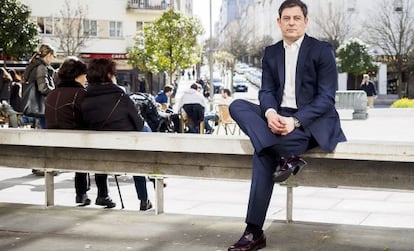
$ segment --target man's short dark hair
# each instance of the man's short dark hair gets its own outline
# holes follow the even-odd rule
[[[231,97],[231,91],[229,89],[225,88],[222,90],[222,91],[227,94],[227,96]]]
[[[189,87],[196,90],[198,89],[198,84],[194,83]]]
[[[163,90],[165,94],[166,93],[172,91],[173,91],[173,87],[170,85],[165,85]]]
[[[111,82],[112,81],[110,76],[108,75],[115,75],[116,73],[116,63],[112,59],[102,58],[95,58],[90,61],[88,65],[87,78],[88,82],[90,85],[94,85],[107,82]]]
[[[79,76],[83,74],[87,74],[87,68],[86,64],[82,62],[76,57],[70,56],[65,59],[63,63],[60,67],[58,71],[58,77],[62,80],[68,81],[70,80],[74,80]]]
[[[284,9],[289,8],[295,7],[297,6],[301,8],[303,13],[304,17],[307,17],[308,12],[307,5],[303,2],[299,0],[286,0],[280,5],[279,12],[279,18],[281,18],[282,13]]]

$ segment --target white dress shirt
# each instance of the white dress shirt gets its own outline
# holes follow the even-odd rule
[[[297,109],[296,100],[295,90],[296,72],[298,56],[299,50],[304,37],[302,37],[290,45],[283,42],[285,50],[285,82],[284,89],[281,106],[282,107],[292,108]]]
[[[304,38],[304,36],[299,39],[290,45],[289,45],[283,41],[283,43],[285,50],[285,81],[284,90],[282,98],[281,107],[284,107],[297,109],[296,100],[295,90],[296,72],[297,62],[299,50],[302,42]],[[273,108],[269,108],[265,113],[265,117],[269,111],[273,111],[277,112]]]

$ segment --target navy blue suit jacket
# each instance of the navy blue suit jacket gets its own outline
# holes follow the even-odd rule
[[[335,96],[337,88],[338,76],[334,53],[332,47],[329,43],[320,41],[308,36],[306,34],[299,50],[296,73],[296,102],[298,110],[294,115],[300,122],[304,128],[309,129],[312,135],[322,149],[328,152],[332,152],[335,148],[338,142],[347,141],[340,126],[340,122],[338,114],[335,108]],[[285,51],[282,40],[272,46],[266,47],[262,63],[262,85],[259,94],[260,106],[263,113],[270,108],[274,108],[277,112],[281,105],[285,81]]]

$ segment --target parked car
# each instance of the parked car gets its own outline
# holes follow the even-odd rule
[[[235,66],[235,71],[239,74],[243,74],[248,71],[249,71],[249,66],[247,64],[243,63],[237,63]]]
[[[237,75],[233,77],[233,90],[236,92],[246,92],[248,91],[248,87],[249,83],[245,78],[246,77],[239,75]]]
[[[217,76],[213,76],[212,83],[214,87],[214,93],[217,94],[215,93],[220,93],[220,92],[223,87],[223,83],[221,78]]]

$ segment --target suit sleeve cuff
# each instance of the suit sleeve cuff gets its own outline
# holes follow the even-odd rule
[[[268,113],[272,111],[274,111],[277,115],[277,111],[273,108],[268,108],[270,109],[267,109],[265,113],[265,117],[267,117]]]

